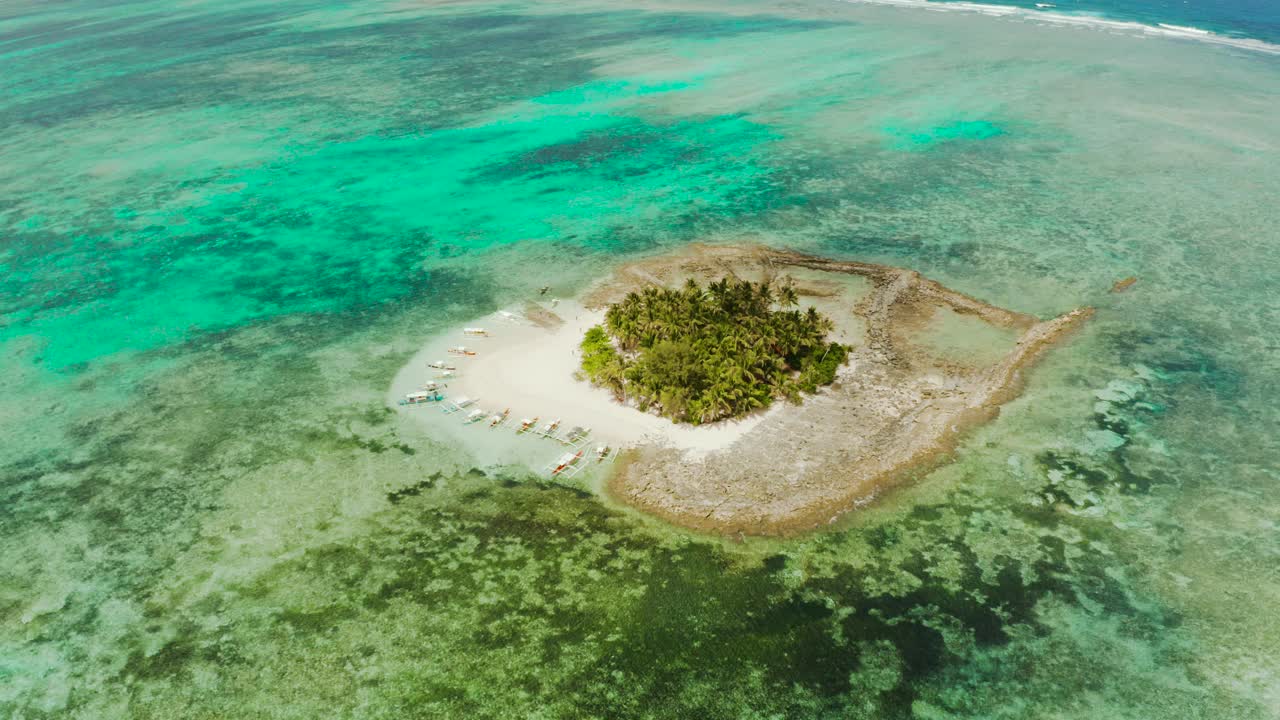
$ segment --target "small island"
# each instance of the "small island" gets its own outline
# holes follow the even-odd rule
[[[562,468],[599,468],[585,475],[610,498],[685,527],[730,535],[785,535],[817,528],[949,458],[965,434],[993,419],[1021,391],[1028,369],[1092,314],[1087,306],[1047,319],[1003,308],[943,286],[910,269],[809,255],[753,245],[695,245],[621,265],[574,298],[538,297],[432,339],[401,372],[390,391],[394,403],[428,385],[447,384],[445,405],[466,405],[453,414],[413,405],[402,406],[443,440],[465,449],[488,466],[522,466],[563,478]]]
[[[641,411],[654,411],[670,420],[698,425],[736,417],[767,408],[778,397],[800,402],[800,393],[815,393],[818,387],[831,384],[848,355],[848,347],[827,339],[835,323],[812,306],[803,311],[795,309],[800,300],[791,278],[755,281],[724,277],[703,287],[691,277],[679,288],[651,287],[633,291],[607,309],[604,324],[590,327],[581,343],[583,375],[595,385],[609,389],[620,402],[634,402]]]

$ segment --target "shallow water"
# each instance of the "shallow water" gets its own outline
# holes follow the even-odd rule
[[[1263,53],[970,16],[840,4],[586,3],[293,2],[9,4],[1,13],[0,275],[0,708],[11,717],[924,717],[1274,718],[1280,703],[1280,635],[1271,619],[1280,597],[1277,294],[1279,64]],[[853,259],[903,264],[982,300],[1047,317],[1086,303],[1099,307],[1093,323],[1032,373],[1027,393],[964,443],[955,460],[825,531],[800,540],[733,543],[682,534],[597,498],[586,481],[552,485],[521,472],[489,473],[383,407],[391,377],[431,333],[519,301],[546,282],[565,295],[624,259],[693,241],[747,239]],[[1140,278],[1126,294],[1107,293],[1118,278]]]
[[[917,331],[909,335],[909,341],[924,349],[937,362],[958,364],[973,367],[987,367],[995,365],[1016,348],[1020,332],[1013,328],[1002,328],[992,324],[977,316],[958,313],[949,308],[938,308],[925,320]]]

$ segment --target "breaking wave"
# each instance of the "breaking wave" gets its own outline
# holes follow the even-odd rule
[[[997,17],[1027,20],[1041,23],[1130,34],[1138,36],[1190,40],[1280,56],[1280,45],[1256,39],[1229,36],[1198,28],[1161,23],[1154,25],[1138,22],[1105,18],[1095,14],[1071,13],[1002,5],[995,5],[971,2],[936,2],[932,0],[842,0],[850,3],[915,8],[939,12],[968,12]]]

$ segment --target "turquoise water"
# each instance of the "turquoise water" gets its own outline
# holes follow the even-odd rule
[[[1280,705],[1279,540],[1276,250],[1280,65],[1266,53],[917,10],[830,3],[558,3],[240,2],[15,3],[0,10],[0,313],[0,708],[12,718],[335,717],[1274,718]],[[1042,316],[1096,304],[1096,320],[1031,375],[1027,393],[963,445],[955,460],[823,532],[791,541],[731,542],[685,534],[613,506],[583,484],[542,482],[519,470],[487,471],[383,407],[390,378],[433,331],[520,301],[545,282],[567,293],[624,260],[691,242],[745,240],[911,267],[976,297]],[[1118,278],[1140,278],[1124,295],[1106,292]]]

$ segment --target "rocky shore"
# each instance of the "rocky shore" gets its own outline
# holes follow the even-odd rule
[[[731,274],[750,278],[772,273],[798,274],[809,300],[840,321],[853,351],[836,384],[796,407],[772,413],[725,449],[697,456],[675,447],[639,446],[608,482],[608,492],[618,500],[686,527],[725,534],[790,535],[824,525],[917,470],[945,461],[965,432],[997,415],[1000,405],[1019,394],[1025,370],[1093,312],[1083,307],[1047,321],[991,305],[954,291],[909,270],[873,264],[838,261],[761,248],[697,247],[679,255],[645,261],[625,268],[588,298],[588,304],[603,304],[638,284],[679,282],[687,277],[711,278]],[[996,362],[979,363],[928,345],[923,327],[941,310],[1009,332],[1011,343]],[[839,290],[841,277],[865,277],[871,288],[861,295]]]

